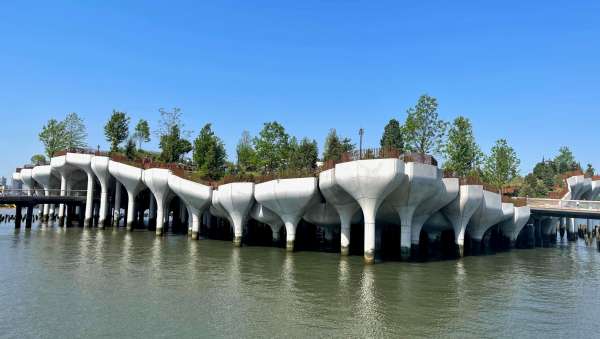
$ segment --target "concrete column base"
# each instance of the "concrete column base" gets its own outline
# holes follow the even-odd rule
[[[134,226],[133,222],[128,222],[126,226],[127,231],[133,231],[134,227]]]
[[[287,240],[286,243],[286,251],[291,252],[295,251],[294,250],[294,240]]]
[[[156,228],[155,233],[158,236],[162,236],[163,234],[163,229],[161,228]]]
[[[188,228],[188,234],[187,232],[188,236],[192,236],[193,232],[191,228]]]
[[[242,237],[240,236],[234,236],[233,243],[235,247],[241,247],[242,245]]]
[[[413,244],[412,243],[411,248],[410,258],[414,259],[418,259],[420,256],[420,249],[419,244]]]
[[[406,260],[410,259],[411,253],[411,247],[401,246],[400,251],[401,256],[401,260]]]
[[[92,223],[92,219],[91,218],[87,218],[84,220],[83,227],[91,227]]]
[[[194,240],[198,240],[199,236],[197,231],[192,231],[191,234],[191,238]]]
[[[348,256],[349,254],[349,247],[347,246],[342,246],[340,250],[340,254],[343,256]]]
[[[65,223],[65,220],[64,216],[60,216],[58,220],[58,223],[59,227],[63,227]]]
[[[457,247],[457,253],[458,257],[462,258],[463,256],[464,258],[464,245],[456,245]]]
[[[104,229],[105,227],[105,220],[103,219],[104,220],[99,220],[98,223],[98,228],[100,229]]]
[[[364,260],[365,264],[374,264],[375,262],[375,257],[374,252],[370,251],[364,253]]]

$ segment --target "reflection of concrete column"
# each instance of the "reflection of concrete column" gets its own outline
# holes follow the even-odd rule
[[[60,195],[62,197],[66,196],[67,180],[65,175],[61,174]],[[60,204],[59,207],[58,217],[59,221],[59,226],[64,226],[65,205],[66,204]]]

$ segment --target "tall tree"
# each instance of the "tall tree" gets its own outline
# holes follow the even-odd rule
[[[226,160],[226,152],[223,143],[219,137],[213,133],[210,122],[201,129],[201,130],[194,142],[193,160],[195,165],[198,167],[202,175],[214,180],[218,180],[224,175]]]
[[[56,152],[64,149],[68,147],[66,137],[66,132],[64,123],[58,121],[54,119],[50,119],[47,124],[42,127],[42,130],[39,134],[39,140],[43,143],[45,150],[46,154],[49,158],[53,157]]]
[[[140,119],[136,125],[135,127],[135,131],[133,136],[138,142],[138,149],[141,149],[143,141],[144,142],[149,142],[150,140],[150,129],[149,125],[147,121],[143,119]]]
[[[244,173],[254,171],[256,167],[256,153],[253,147],[251,137],[248,131],[243,131],[242,135],[236,147],[237,161],[237,166],[240,172]]]
[[[323,160],[326,161],[332,160],[337,161],[341,159],[343,153],[353,151],[355,146],[350,139],[346,137],[342,138],[338,135],[336,129],[332,128],[326,137],[324,147],[323,156]]]
[[[177,162],[181,160],[184,155],[192,150],[192,145],[188,140],[181,138],[180,133],[180,128],[176,125],[171,126],[171,132],[160,137],[160,141],[159,146],[161,150],[161,159],[166,162]]]
[[[448,140],[445,149],[445,155],[447,159],[443,167],[448,170],[461,177],[467,176],[478,169],[483,155],[475,140],[473,133],[471,122],[466,117],[458,116],[453,122],[448,133]]]
[[[136,145],[135,141],[131,138],[129,138],[126,143],[125,148],[125,155],[128,159],[132,160],[135,159],[136,155]]]
[[[259,170],[264,173],[273,173],[284,169],[287,167],[287,163],[289,147],[289,136],[282,125],[275,121],[265,123],[258,136],[254,138],[254,146],[256,153],[256,162]]]
[[[559,154],[555,157],[553,161],[556,167],[557,173],[561,174],[570,171],[579,170],[581,169],[576,160],[572,152],[567,146],[564,146],[559,149]]]
[[[483,170],[484,180],[500,189],[503,188],[517,176],[520,162],[514,149],[509,145],[505,139],[499,139],[491,149],[490,155],[485,160]]]
[[[31,164],[36,165],[45,165],[48,163],[46,157],[42,154],[36,154],[32,156],[30,160],[31,160]]]
[[[585,174],[587,177],[591,177],[595,175],[595,170],[592,164],[588,163],[587,166],[585,173]]]
[[[87,147],[86,139],[87,137],[87,133],[85,125],[82,118],[78,114],[73,112],[68,114],[63,121],[65,132],[65,142],[67,148],[83,148]]]
[[[118,151],[118,145],[127,139],[129,135],[129,126],[130,118],[126,114],[126,113],[113,110],[112,114],[109,120],[104,127],[104,131],[106,139],[111,145],[110,151],[114,152]]]
[[[385,127],[380,143],[381,147],[396,149],[402,153],[404,150],[404,140],[402,128],[400,125],[399,121],[395,119],[391,119]]]
[[[293,139],[290,143],[290,168],[298,170],[312,170],[316,169],[316,163],[318,159],[318,150],[316,141],[305,137],[298,143],[295,137],[291,139]]]
[[[438,104],[436,98],[426,95],[422,95],[415,106],[408,109],[406,121],[404,125],[404,132],[406,147],[412,151],[425,154],[440,153],[443,146],[443,142],[447,126],[445,122],[438,117]]]

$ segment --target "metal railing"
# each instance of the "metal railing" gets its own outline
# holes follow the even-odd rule
[[[528,206],[532,207],[547,208],[572,209],[573,210],[595,210],[600,211],[600,201],[569,200],[556,199],[536,198],[526,198]]]
[[[45,196],[52,196],[81,197],[85,197],[87,193],[87,190],[65,190],[63,195],[61,195],[62,190],[58,189],[50,189],[46,190],[37,188],[35,189],[5,189],[0,191],[0,196],[4,197],[9,196],[38,196],[36,197]]]

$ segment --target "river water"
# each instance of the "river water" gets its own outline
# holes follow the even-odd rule
[[[15,230],[13,225],[2,223],[0,229],[0,337],[73,337],[457,337],[598,337],[600,333],[600,252],[581,243],[560,242],[553,248],[514,251],[455,260],[420,263],[387,262],[366,267],[359,255],[343,258],[335,254],[315,252],[299,252],[288,254],[280,248],[258,247],[235,248],[227,241],[205,240],[193,241],[182,235],[170,235],[160,238],[147,231],[128,232],[110,228],[105,230],[49,227]]]

